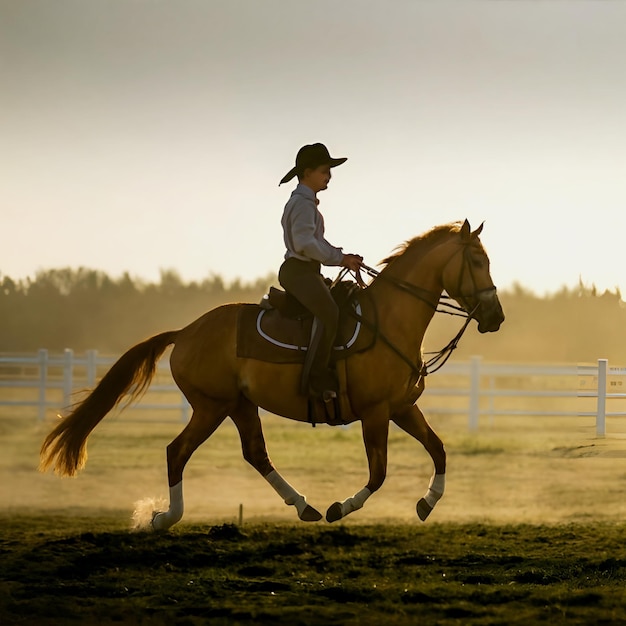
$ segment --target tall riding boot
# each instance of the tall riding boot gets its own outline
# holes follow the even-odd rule
[[[311,340],[308,349],[307,357],[303,369],[303,391],[315,397],[321,397],[325,402],[337,397],[338,389],[338,382],[335,372],[328,367],[334,337],[328,337],[325,331],[324,324],[316,317],[313,324]]]

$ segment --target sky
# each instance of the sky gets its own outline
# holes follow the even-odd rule
[[[294,184],[278,185],[302,144],[325,142],[333,156],[348,158],[319,197],[328,240],[375,266],[401,243],[437,224],[468,218],[473,227],[486,222],[481,239],[491,259],[493,280],[502,289],[517,284],[540,295],[583,284],[626,293],[626,270],[623,251],[626,231],[626,2],[597,0],[580,1],[432,0],[0,0],[0,274],[19,280],[49,268],[82,267],[158,282],[162,271],[174,270],[187,282],[215,276],[248,282],[277,272],[284,254],[280,217]]]

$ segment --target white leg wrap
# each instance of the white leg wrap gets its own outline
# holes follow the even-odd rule
[[[181,481],[169,489],[170,497],[169,511],[157,513],[152,520],[152,525],[155,530],[166,530],[179,521],[183,517],[184,508],[182,484],[182,479]]]
[[[434,474],[431,479],[428,490],[424,497],[429,506],[433,507],[443,495],[445,490],[445,474]]]
[[[345,500],[341,503],[342,517],[344,517],[353,512],[363,507],[363,506],[367,499],[371,496],[372,492],[366,487],[351,497]]]
[[[298,511],[299,517],[307,506],[305,497],[292,487],[276,470],[272,470],[265,478],[274,489],[283,499],[287,505],[294,505]]]

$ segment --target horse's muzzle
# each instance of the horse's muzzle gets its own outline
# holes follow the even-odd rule
[[[493,332],[498,331],[505,317],[495,288],[480,293],[478,297],[479,301],[479,305],[473,316],[478,321],[478,329],[480,333]]]

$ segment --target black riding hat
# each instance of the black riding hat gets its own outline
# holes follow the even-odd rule
[[[294,178],[297,174],[302,174],[306,168],[314,168],[328,164],[332,167],[337,166],[345,162],[348,158],[332,158],[326,146],[320,143],[303,146],[298,152],[296,158],[296,164],[281,180],[279,185],[289,181]]]

